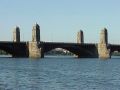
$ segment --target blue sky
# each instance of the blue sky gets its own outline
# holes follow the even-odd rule
[[[108,29],[109,38],[109,42],[112,43],[120,43],[120,0],[1,0],[0,3],[0,40],[11,41],[12,39],[12,32],[13,28],[17,25],[20,27],[21,31],[21,40],[24,41],[29,41],[31,40],[32,32],[32,27],[36,22],[40,25],[41,29],[41,40],[44,41],[67,42],[76,42],[76,35],[77,33],[80,29],[84,31],[84,34],[85,42],[90,43],[88,42],[97,43],[99,40],[99,34],[101,29],[105,27]]]

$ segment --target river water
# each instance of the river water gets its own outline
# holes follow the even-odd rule
[[[7,58],[9,57],[4,58],[0,58],[0,90],[120,90],[120,57],[114,58],[108,60],[92,59],[89,58],[85,59],[76,59],[78,58],[68,56],[64,57],[65,56],[59,57],[52,57],[48,56],[43,59],[39,59],[19,58]]]

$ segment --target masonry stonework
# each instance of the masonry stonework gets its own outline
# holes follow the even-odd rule
[[[84,35],[82,30],[80,30],[77,34],[77,43],[81,43],[79,44],[84,43]]]
[[[36,23],[33,27],[32,32],[32,41],[35,42],[39,42],[40,40],[40,26],[37,24]]]
[[[110,49],[108,49],[108,36],[107,29],[105,28],[101,31],[100,36],[100,42],[98,44],[98,52],[99,58],[110,58]]]
[[[44,56],[43,48],[41,47],[39,47],[40,41],[40,26],[37,24],[36,23],[33,27],[32,32],[32,40],[33,41],[29,42],[29,47],[28,45],[29,49],[29,57],[34,58],[43,58]]]
[[[13,31],[13,42],[20,42],[20,30],[18,26],[16,26]]]
[[[37,42],[29,42],[29,57],[34,58],[43,58],[44,56],[43,48],[41,46],[39,49],[39,43]]]

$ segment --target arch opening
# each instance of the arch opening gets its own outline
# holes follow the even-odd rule
[[[116,51],[111,52],[111,56],[120,56],[120,51],[118,50],[114,50]]]
[[[62,48],[54,48],[50,50],[46,52],[45,51],[45,55],[49,55],[62,56],[71,56],[75,55],[75,54],[66,49]]]
[[[0,49],[0,57],[12,57],[12,54],[4,50]]]

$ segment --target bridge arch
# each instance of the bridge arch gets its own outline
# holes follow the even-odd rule
[[[13,48],[11,46],[4,44],[0,44],[0,50],[1,50],[11,55],[13,55],[13,51],[12,53]]]
[[[113,55],[118,55],[120,52],[120,46],[118,45],[114,45],[110,44],[109,46],[110,52],[111,57]]]
[[[69,51],[69,50],[61,48],[54,48],[46,52],[46,54],[57,55],[74,55],[74,53]]]
[[[28,51],[27,44],[25,42],[21,43],[13,42],[15,43],[11,42],[1,42],[0,45],[0,50],[2,50],[10,54],[11,55],[13,56],[11,57],[28,57]]]
[[[92,57],[90,58],[97,57],[98,57],[98,53],[96,49],[97,47],[94,45],[89,46],[81,45],[73,46],[75,45],[69,45],[55,44],[48,43],[46,44],[44,43],[43,47],[44,53],[48,52],[56,48],[61,48],[68,51],[72,53],[80,58],[85,58],[90,57],[88,58]]]

